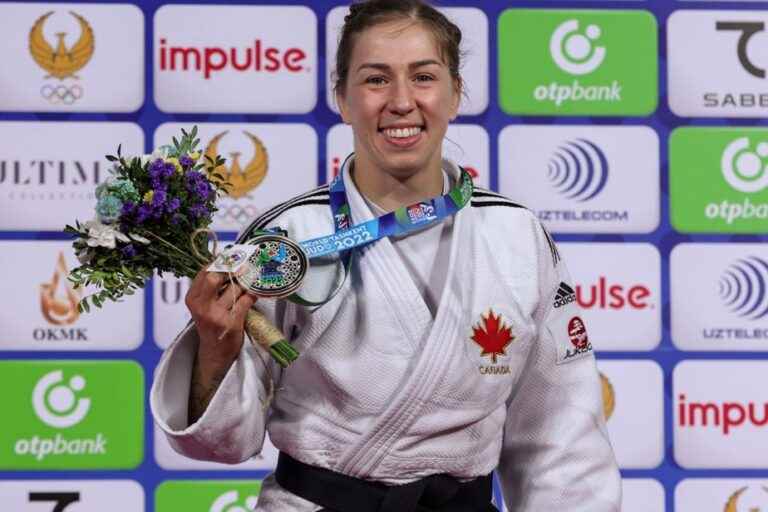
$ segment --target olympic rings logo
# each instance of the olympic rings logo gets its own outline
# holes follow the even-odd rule
[[[248,222],[256,216],[257,208],[252,205],[247,205],[243,206],[236,204],[225,207],[220,207],[217,216],[224,222],[237,224],[244,227]]]
[[[43,98],[54,104],[72,105],[83,96],[83,89],[78,84],[70,87],[61,84],[56,86],[47,84],[41,87],[41,94]]]

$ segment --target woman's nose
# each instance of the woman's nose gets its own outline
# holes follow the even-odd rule
[[[389,102],[389,107],[392,112],[400,114],[407,114],[415,108],[415,101],[412,89],[407,81],[396,81],[392,90],[392,95]]]

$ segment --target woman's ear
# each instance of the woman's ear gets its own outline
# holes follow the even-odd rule
[[[340,113],[342,119],[345,124],[351,124],[349,119],[347,106],[346,99],[342,93],[336,91],[335,95],[336,103],[339,109]]]

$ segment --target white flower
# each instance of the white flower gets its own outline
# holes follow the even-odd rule
[[[146,238],[139,235],[133,233],[128,235],[131,239],[135,241],[146,245],[150,244],[150,240]]]
[[[110,249],[114,249],[116,245],[116,240],[123,242],[130,242],[130,239],[112,226],[103,224],[97,220],[85,222],[85,226],[88,231],[88,236],[87,245],[90,247],[97,247],[102,246]]]

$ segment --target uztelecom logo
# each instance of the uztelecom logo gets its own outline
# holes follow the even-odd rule
[[[614,10],[608,11],[529,9],[508,9],[499,17],[499,87],[501,108],[509,114],[607,115],[646,115],[655,111],[657,100],[657,30],[655,18],[647,11]]]
[[[6,418],[0,436],[0,469],[132,469],[140,463],[143,453],[143,375],[140,367],[134,362],[39,361],[0,361],[0,385],[7,390],[5,397]]]
[[[557,232],[650,232],[658,225],[659,213],[659,146],[657,134],[649,127],[571,125],[565,126],[525,125],[505,127],[499,135],[499,185],[501,193],[532,209],[548,229]]]
[[[686,232],[765,233],[768,220],[768,129],[696,128],[682,127],[674,130],[670,138],[670,182],[671,222],[676,230]]]
[[[256,509],[259,494],[261,487],[261,480],[243,480],[215,481],[209,480],[189,481],[171,481],[164,482],[157,487],[155,494],[155,512],[176,512],[182,510],[186,512],[250,512]]]

